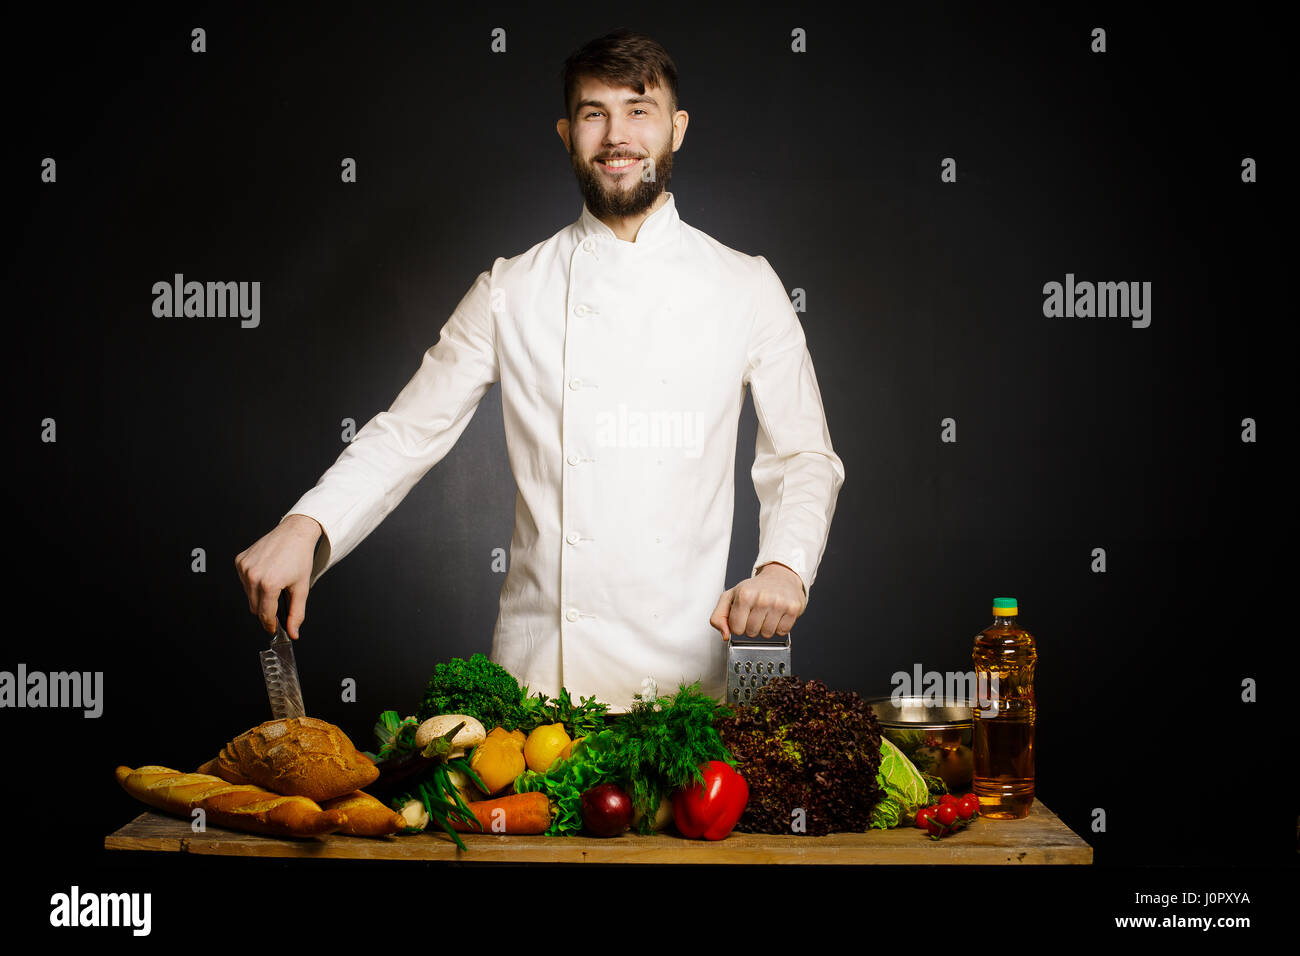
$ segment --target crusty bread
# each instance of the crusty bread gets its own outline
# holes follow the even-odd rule
[[[116,770],[117,780],[129,794],[155,808],[189,818],[194,808],[201,808],[210,823],[228,828],[269,835],[303,837],[323,835],[343,828],[347,822],[346,812],[338,808],[324,810],[310,799],[298,796],[281,796],[256,786],[231,784],[217,777],[204,774],[188,774],[160,766],[145,766],[135,770],[120,765]]]
[[[246,732],[228,743],[216,757],[199,768],[200,773],[213,774],[232,784],[253,784],[283,795],[303,796],[318,802],[330,800],[363,788],[378,779],[379,770],[373,761],[357,750],[339,727],[308,716],[268,721]]]
[[[149,765],[134,770],[120,765],[116,770],[117,781],[133,796],[151,806],[164,811],[187,816],[198,801],[211,794],[229,789],[231,785],[219,778],[202,774],[187,774],[161,766]]]
[[[230,785],[233,789],[207,797],[199,803],[210,821],[218,825],[264,834],[301,837],[324,835],[346,828],[348,817],[341,809],[325,810],[306,797],[277,795],[251,785]]]
[[[337,809],[343,811],[347,817],[347,822],[340,832],[348,835],[363,836],[381,836],[394,833],[406,827],[406,822],[402,816],[375,797],[360,790],[322,803],[324,810]]]

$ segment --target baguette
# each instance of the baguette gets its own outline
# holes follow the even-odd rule
[[[117,780],[132,796],[159,810],[188,817],[193,806],[206,796],[229,789],[231,785],[218,778],[202,774],[187,774],[164,767],[150,765],[133,770],[129,767],[119,766],[116,771]]]
[[[341,809],[324,810],[310,799],[299,796],[282,796],[253,785],[232,784],[212,775],[183,773],[164,767],[150,765],[135,770],[121,765],[116,770],[117,780],[129,794],[157,809],[188,818],[196,807],[202,809],[208,821],[231,829],[276,836],[306,837],[324,835],[341,829],[347,824],[347,813]]]
[[[374,796],[359,790],[327,801],[322,804],[324,810],[339,809],[347,815],[347,822],[340,832],[356,836],[381,836],[394,833],[405,828],[407,824],[402,816]]]

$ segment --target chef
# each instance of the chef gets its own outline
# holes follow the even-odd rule
[[[676,68],[663,47],[644,35],[619,30],[592,41],[565,61],[565,117],[556,122],[585,202],[578,220],[514,258],[499,258],[472,283],[392,406],[366,423],[334,463],[273,530],[235,558],[251,611],[274,633],[280,592],[289,594],[287,632],[297,639],[309,589],[368,535],[452,448],[492,384],[500,383],[508,459],[518,490],[508,569],[502,589],[490,656],[535,692],[593,695],[622,712],[649,677],[663,693],[696,681],[720,700],[725,690],[725,642],[732,635],[786,635],[804,610],[824,551],[845,469],[833,450],[804,333],[782,283],[766,259],[733,250],[683,221],[669,187],[673,156],[683,143],[689,115],[678,107]],[[747,387],[759,422],[752,476],[760,504],[758,549],[750,577],[727,589],[725,578],[732,528],[738,419]]]

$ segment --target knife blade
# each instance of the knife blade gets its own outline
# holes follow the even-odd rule
[[[273,718],[303,717],[305,713],[292,642],[282,625],[278,625],[277,633],[268,647],[260,652],[260,658]]]

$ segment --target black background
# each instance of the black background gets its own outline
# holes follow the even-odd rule
[[[1288,620],[1294,513],[1278,451],[1293,441],[1289,222],[1295,205],[1280,139],[1292,122],[1283,33],[1249,4],[1213,20],[1180,20],[1096,4],[1058,12],[927,5],[924,13],[692,6],[581,13],[534,7],[263,10],[184,4],[77,16],[28,9],[8,24],[8,278],[12,626],[0,669],[104,671],[104,717],[54,710],[4,710],[6,836],[30,877],[0,907],[16,925],[44,925],[52,891],[152,889],[156,933],[191,926],[190,889],[210,906],[269,883],[281,894],[329,884],[359,902],[370,884],[446,886],[449,868],[260,864],[103,852],[102,839],[140,810],[111,780],[116,764],[193,767],[268,713],[255,653],[265,643],[233,572],[233,557],[269,529],[341,452],[341,419],[362,424],[391,403],[476,275],[572,223],[582,206],[554,121],[561,115],[560,65],[571,50],[615,25],[645,30],[673,55],[690,124],[670,182],[682,219],[731,247],[768,258],[787,288],[807,292],[803,325],[846,480],[810,604],[794,630],[796,670],[868,696],[889,694],[894,671],[963,670],[994,595],[1014,595],[1039,643],[1038,796],[1096,849],[1092,869],[986,875],[1027,903],[1071,901],[1070,926],[1098,927],[1134,908],[1133,892],[1251,888],[1255,916],[1294,881],[1296,805],[1290,745],[1296,658]],[[488,649],[502,577],[490,569],[493,548],[509,548],[514,492],[495,387],[454,449],[363,544],[312,590],[298,656],[309,708],[365,745],[381,709],[412,710],[435,662]],[[154,318],[151,287],[179,272],[198,280],[262,282],[261,327],[242,330],[237,319]],[[1045,319],[1042,286],[1071,272],[1079,280],[1152,282],[1150,328],[1120,318]],[[749,477],[756,421],[748,402],[741,425],[729,586],[744,578],[757,549],[757,504]],[[625,883],[787,882],[787,872],[618,870]],[[461,867],[477,888],[547,884],[554,870]],[[853,870],[853,884],[870,897],[893,886],[892,872]],[[900,884],[956,883],[945,871],[922,870]],[[359,183],[339,183],[341,158],[357,158]],[[808,54],[789,53],[791,28],[807,29]],[[597,886],[564,869],[570,898]],[[208,53],[189,53],[192,27],[206,28]],[[492,28],[507,30],[507,54],[488,52]],[[40,182],[40,160],[57,159],[58,184]],[[338,700],[343,677],[358,681],[357,704]],[[939,182],[942,158],[957,160],[958,183]],[[1089,52],[1095,26],[1108,30],[1108,53]],[[1245,156],[1259,162],[1259,183],[1240,182]],[[944,417],[957,420],[957,444],[938,440]],[[57,420],[57,443],[39,441],[43,418]],[[1258,422],[1258,443],[1240,441],[1243,418]],[[1258,704],[1240,701],[1246,677],[1258,681]],[[192,548],[206,549],[207,572],[191,572]],[[1106,832],[1090,832],[1094,807],[1106,810]],[[1106,573],[1090,570],[1095,547],[1106,549]]]

